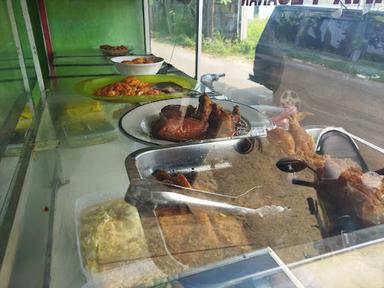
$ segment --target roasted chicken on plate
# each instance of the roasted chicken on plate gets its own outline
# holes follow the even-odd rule
[[[158,119],[152,124],[151,133],[156,138],[177,142],[181,142],[191,140],[197,140],[213,138],[228,137],[236,135],[236,125],[241,125],[241,121],[240,110],[238,106],[234,106],[233,111],[231,112],[226,111],[216,103],[212,102],[210,98],[205,94],[199,97],[199,106],[196,108],[191,105],[187,106],[179,105],[169,105],[162,108]]]

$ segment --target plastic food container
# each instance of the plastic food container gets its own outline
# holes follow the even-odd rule
[[[157,73],[160,69],[164,61],[164,59],[159,57],[152,56],[148,55],[150,56],[124,56],[111,58],[111,60],[118,71],[123,75],[152,75]],[[154,59],[155,63],[139,64],[134,64],[120,63],[127,60],[131,61],[138,58],[150,58]]]
[[[75,206],[75,219],[78,253],[82,272],[86,277],[89,282],[94,285],[90,287],[130,287],[131,283],[141,284],[144,283],[157,283],[166,277],[156,266],[149,257],[145,239],[138,213],[135,207],[124,202],[122,193],[111,192],[113,193],[93,193],[82,197],[77,200]],[[95,237],[100,234],[102,237],[95,238],[97,241],[97,250],[88,249],[92,246],[92,242],[81,242],[93,239],[86,235],[90,230]],[[100,269],[94,269],[93,262],[94,259],[98,259],[98,264]],[[98,217],[102,214],[102,221],[95,220],[92,213]],[[127,232],[132,234],[125,239],[121,237]],[[113,212],[115,203],[117,203],[117,210]],[[133,251],[133,254],[127,256],[128,251]],[[87,256],[87,260],[92,259],[88,262],[84,261]],[[113,255],[109,258],[104,255]],[[89,225],[90,227],[83,227],[83,225]],[[93,250],[95,253],[88,253]],[[107,229],[113,227],[117,229]],[[104,226],[109,224],[113,226]],[[101,225],[93,225],[96,223]]]
[[[115,140],[118,136],[117,130],[111,123],[104,119],[94,119],[80,119],[75,121],[65,122],[62,126],[65,138],[67,142],[70,147],[77,147],[93,145],[105,143]]]

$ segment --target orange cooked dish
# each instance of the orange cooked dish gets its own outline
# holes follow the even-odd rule
[[[128,50],[128,47],[123,45],[115,46],[113,46],[105,44],[104,45],[100,45],[99,47],[100,49],[111,50],[117,51],[118,50]]]
[[[120,63],[127,64],[146,64],[155,63],[155,60],[153,58],[143,57],[138,57],[140,58],[136,58],[132,60],[125,60]]]
[[[130,96],[151,95],[157,95],[161,94],[161,90],[153,89],[150,85],[150,83],[146,83],[141,81],[135,77],[129,76],[118,82],[110,84],[104,87],[100,88],[95,92],[95,96],[113,97],[116,96]]]

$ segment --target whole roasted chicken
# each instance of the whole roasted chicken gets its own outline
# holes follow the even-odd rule
[[[352,158],[339,158],[334,156],[324,155],[320,155],[315,152],[315,143],[313,139],[299,123],[308,113],[298,112],[288,116],[289,124],[288,130],[279,127],[268,131],[267,135],[268,141],[278,149],[286,157],[298,158],[305,161],[315,172],[314,188],[316,189],[318,198],[323,210],[323,214],[327,215],[328,229],[332,236],[338,229],[338,225],[336,222],[347,216],[352,218],[357,228],[362,228],[384,223],[384,177],[374,172],[366,171]]]
[[[235,106],[232,112],[228,112],[218,105],[212,102],[210,98],[205,94],[199,97],[199,106],[196,108],[191,105],[187,106],[179,105],[168,105],[162,108],[159,119],[152,124],[151,133],[154,137],[161,139],[177,142],[181,142],[191,140],[199,140],[203,139],[234,136],[236,124],[240,122],[240,110],[238,106]]]
[[[336,218],[341,215],[349,215],[354,217],[356,226],[361,228],[384,223],[384,177],[374,172],[363,172],[359,166],[351,160],[347,161],[340,159],[333,159],[331,158],[327,160],[325,167],[318,172],[318,176],[320,180],[317,190],[319,198],[322,202],[330,218]]]
[[[301,112],[296,112],[288,117],[289,122],[289,126],[288,130],[283,129],[278,127],[268,131],[267,134],[268,141],[276,146],[282,152],[287,156],[293,156],[306,161],[310,165],[317,169],[324,167],[327,156],[323,155],[320,155],[315,152],[315,143],[311,135],[308,134],[304,128],[300,125],[300,121],[304,119],[308,115],[311,113]]]

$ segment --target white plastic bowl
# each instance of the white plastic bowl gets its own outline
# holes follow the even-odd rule
[[[119,56],[121,57],[117,57],[111,58],[111,60],[115,66],[118,71],[123,75],[152,75],[157,73],[161,67],[164,61],[164,59],[159,57],[151,56]],[[133,60],[137,58],[142,58],[140,57],[149,58],[155,58],[155,63],[141,64],[131,64],[121,63],[122,61],[129,60]]]

